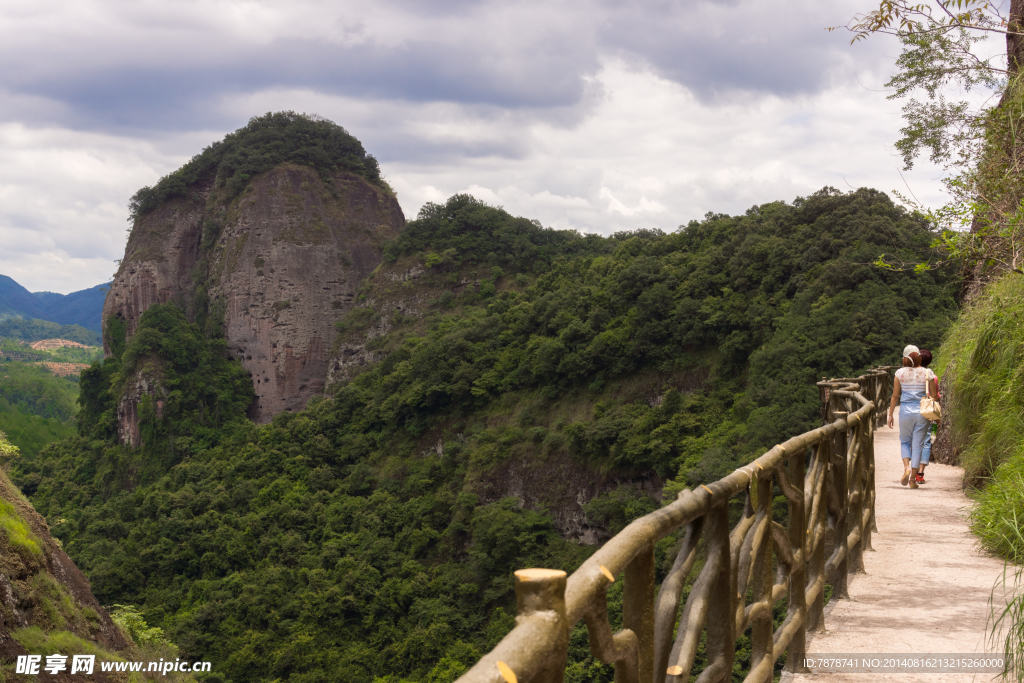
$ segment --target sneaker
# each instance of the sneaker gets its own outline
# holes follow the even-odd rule
[[[901,485],[907,486],[912,474],[911,468],[906,468],[904,473],[900,481]]]
[[[926,483],[924,478],[922,474],[918,474],[916,478],[916,483],[919,485],[924,484]]]

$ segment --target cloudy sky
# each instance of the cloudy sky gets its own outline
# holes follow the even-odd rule
[[[802,196],[828,185],[844,190],[865,186],[910,192],[927,205],[941,201],[939,173],[923,163],[902,177],[893,147],[900,125],[900,103],[886,101],[883,85],[891,75],[899,45],[882,37],[850,46],[848,34],[824,31],[871,7],[871,0],[543,0],[330,0],[175,0],[0,0],[0,271],[34,291],[71,292],[109,280],[124,249],[128,198],[255,115],[278,109],[320,114],[346,127],[376,157],[410,219],[422,205],[462,191],[553,227],[603,233],[641,228],[673,229],[710,211],[737,214],[756,204]]]

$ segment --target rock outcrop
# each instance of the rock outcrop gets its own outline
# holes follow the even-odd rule
[[[74,564],[51,534],[46,522],[20,494],[4,473],[0,472],[0,517],[7,531],[0,533],[0,662],[9,663],[28,652],[19,639],[21,630],[36,626],[45,634],[54,631],[68,632],[109,652],[123,651],[133,646],[92,594],[88,579]],[[113,678],[100,672],[98,665],[92,679],[106,682]],[[78,678],[60,674],[52,679],[71,681]]]
[[[443,291],[448,291],[447,285],[440,288],[435,284],[425,284],[421,278],[430,270],[422,264],[405,265],[399,264],[385,264],[374,273],[376,279],[365,295],[365,301],[360,304],[370,315],[371,324],[364,329],[338,338],[332,350],[328,366],[327,386],[351,380],[367,366],[382,360],[384,353],[370,348],[372,341],[389,333],[396,317],[400,319],[422,318],[425,311]],[[479,291],[482,281],[478,279],[460,278],[449,289],[454,294],[460,294],[466,290]],[[400,289],[394,285],[404,285]]]
[[[136,373],[118,402],[117,417],[118,437],[122,444],[135,448],[142,444],[142,438],[140,424],[141,413],[140,409],[145,399],[150,401],[157,418],[162,417],[166,397],[159,378],[153,377],[150,368],[146,367]]]
[[[406,222],[398,202],[388,190],[353,173],[338,170],[326,183],[313,168],[286,163],[251,179],[244,192],[227,202],[210,182],[196,185],[186,197],[173,198],[136,221],[124,257],[104,306],[105,326],[112,319],[123,321],[127,336],[133,335],[143,311],[155,303],[178,302],[192,320],[205,316],[222,323],[230,352],[252,375],[257,400],[250,412],[252,418],[263,423],[281,411],[301,409],[311,397],[323,393],[336,322],[354,305],[358,284],[381,263],[383,243],[397,235]],[[121,425],[122,438],[130,443],[138,429],[127,423]],[[131,423],[132,406],[124,406],[122,411]],[[110,335],[105,333],[105,349],[110,354]]]
[[[379,315],[371,317],[372,322],[365,331],[339,338],[331,353],[328,365],[327,386],[349,380],[366,367],[382,359],[383,353],[368,348],[369,342],[388,333],[391,329],[394,316],[421,318],[425,308],[436,294],[431,288],[422,286],[419,279],[428,269],[418,264],[405,269],[385,265],[375,274],[383,281],[393,284],[408,283],[412,287],[402,290],[397,296],[384,294],[377,288],[372,287],[364,304],[368,313],[379,307],[381,311]]]
[[[599,495],[624,487],[660,501],[664,481],[653,476],[635,479],[619,476],[612,472],[599,472],[586,463],[562,451],[541,459],[532,454],[525,456],[513,456],[490,469],[476,483],[474,490],[481,503],[489,503],[510,497],[517,499],[520,507],[546,510],[551,516],[555,526],[564,537],[587,545],[596,545],[608,540],[612,535],[604,528],[592,526],[588,521],[584,509],[585,505]]]

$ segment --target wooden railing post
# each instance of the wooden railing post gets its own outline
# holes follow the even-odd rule
[[[836,497],[834,513],[834,528],[833,544],[835,548],[845,546],[849,531],[848,524],[849,519],[848,512],[849,495],[847,475],[847,429],[836,430],[833,443],[833,450],[830,467],[834,491]],[[838,563],[834,567],[830,577],[832,588],[832,596],[836,598],[848,598],[847,580],[849,561],[848,553],[842,552]]]
[[[806,632],[808,628],[808,612],[806,600],[806,557],[801,553],[802,561],[794,563],[789,580],[789,597],[788,614],[797,616],[801,622],[801,626],[795,634],[787,650],[786,670],[795,673],[805,671],[801,659],[806,650]],[[787,475],[790,483],[797,491],[799,499],[789,501],[788,508],[790,545],[794,552],[805,547],[806,528],[804,498],[805,479],[804,454],[800,453],[789,458]]]
[[[832,441],[824,438],[817,446],[812,464],[813,479],[809,482],[811,488],[810,492],[805,491],[805,503],[810,497],[810,506],[804,505],[808,509],[807,530],[807,538],[804,545],[809,565],[808,588],[812,587],[820,582],[822,586],[808,606],[807,630],[821,630],[825,627],[823,622],[825,570],[825,554],[824,531],[826,527],[828,488],[830,476]]]
[[[623,628],[632,630],[638,639],[639,671],[639,680],[643,683],[651,682],[653,675],[654,645],[655,598],[656,592],[654,546],[650,544],[642,549],[626,567],[624,579],[623,608]],[[625,673],[620,673],[620,668],[616,667],[616,683],[625,683]]]
[[[880,398],[875,403],[874,413],[876,418],[876,430],[887,427],[887,405],[889,390],[889,374],[887,370],[878,377],[880,388]],[[875,514],[876,488],[875,481],[876,468],[874,446],[874,434],[872,433],[869,446],[869,472],[871,523],[869,527],[869,531],[878,532]],[[870,540],[867,547],[870,547]]]
[[[771,681],[774,660],[772,611],[773,605],[772,599],[774,579],[773,573],[772,500],[773,486],[771,473],[762,472],[751,483],[752,493],[756,493],[754,544],[750,551],[754,559],[753,572],[753,590],[750,620],[751,636],[751,675],[757,673],[762,681]]]
[[[863,512],[868,490],[868,486],[865,474],[867,456],[866,441],[871,438],[871,421],[870,417],[859,422],[853,430],[854,438],[850,448],[851,452],[849,462],[854,464],[848,468],[849,489],[849,500],[847,508],[848,529],[852,532],[855,528],[857,532],[857,542],[850,549],[848,569],[853,572],[861,572],[865,571],[862,555],[865,541]]]
[[[868,494],[869,496],[867,503],[869,507],[870,521],[867,527],[866,534],[867,538],[865,548],[869,550],[873,550],[871,543],[871,532],[877,532],[877,528],[875,512],[876,492],[876,483],[875,481],[876,469],[874,443],[874,435],[873,431],[867,445],[868,450],[867,467]],[[876,404],[875,413],[884,412],[884,410],[879,410]]]
[[[883,408],[886,401],[887,373],[884,375],[876,375],[872,378],[873,382],[873,390],[870,395],[870,399],[875,405],[874,418],[873,422],[876,429],[883,427],[885,418],[886,412]]]
[[[830,421],[830,401],[829,388],[827,384],[827,378],[823,377],[821,382],[817,383],[819,391],[820,412],[821,412],[822,425],[827,425]]]
[[[706,649],[708,664],[701,678],[709,683],[727,682],[731,679],[736,637],[735,629],[736,577],[731,571],[730,538],[726,505],[720,505],[708,513],[708,530],[709,554],[718,554],[720,559],[719,570],[713,580],[710,595],[706,631]]]
[[[557,634],[540,665],[538,674],[533,678],[531,683],[563,683],[568,649],[568,633],[571,628],[567,622],[566,614],[565,593],[567,579],[564,571],[538,568],[514,571],[517,605],[517,620],[528,619],[537,613],[545,613],[555,620]]]

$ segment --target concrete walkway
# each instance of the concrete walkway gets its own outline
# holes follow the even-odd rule
[[[865,553],[866,573],[850,577],[850,600],[836,600],[826,607],[825,630],[808,639],[807,653],[859,653],[920,654],[943,653],[978,654],[998,652],[1002,646],[986,643],[993,588],[1003,577],[1004,561],[979,551],[965,519],[971,501],[962,493],[960,468],[931,464],[924,473],[927,483],[914,491],[898,483],[903,472],[898,431],[883,427],[875,433],[877,533],[872,536],[874,551]],[[930,683],[991,681],[995,674],[941,673],[820,673],[783,676],[783,681],[804,682],[918,681]],[[1005,595],[1000,591],[997,599],[1005,604]]]

